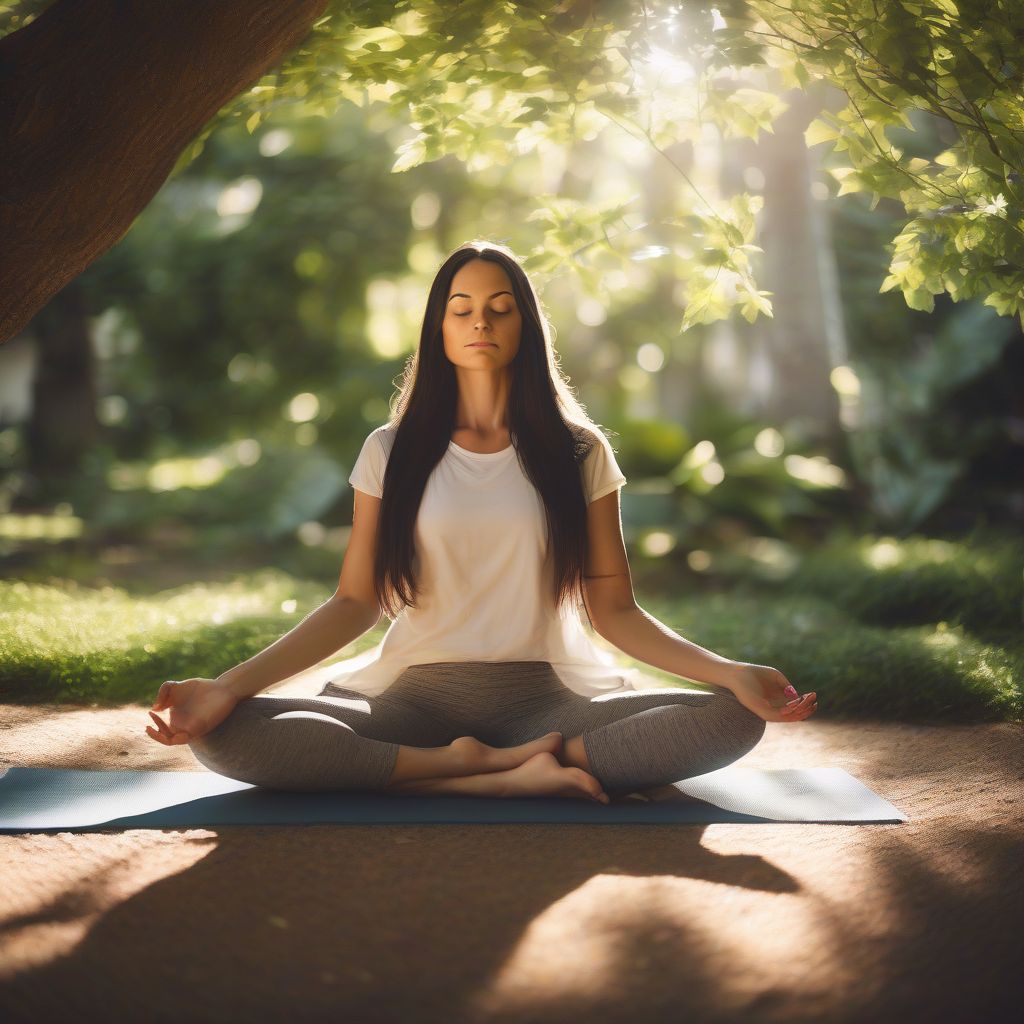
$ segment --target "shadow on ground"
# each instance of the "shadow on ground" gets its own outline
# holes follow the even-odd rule
[[[543,1022],[762,1021],[990,1020],[1019,1006],[1024,990],[1019,971],[1019,926],[1024,917],[1024,884],[1021,877],[1024,725],[938,726],[833,723],[821,717],[797,724],[769,724],[762,743],[738,763],[752,767],[835,766],[844,768],[909,815],[908,823],[859,825],[413,825],[200,828],[0,836],[0,857],[5,865],[0,927],[0,1016],[9,1023],[52,1019],[173,1021],[292,1020]],[[146,709],[0,707],[0,765],[198,770],[188,747],[161,747],[145,735]]]

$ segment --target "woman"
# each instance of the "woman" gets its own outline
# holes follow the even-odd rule
[[[200,762],[218,773],[267,788],[572,797],[599,801],[717,770],[737,760],[760,742],[767,721],[802,721],[817,709],[813,692],[784,704],[795,692],[778,669],[724,659],[675,635],[636,605],[620,525],[618,488],[625,482],[606,437],[584,412],[557,366],[550,329],[532,284],[508,247],[473,241],[457,248],[442,265],[430,289],[418,351],[407,368],[392,421],[368,435],[349,479],[355,490],[353,526],[335,595],[269,648],[216,678],[165,682],[159,689],[147,734],[162,744],[189,743]],[[255,694],[320,662],[375,626],[383,612],[394,619],[381,645],[334,668],[341,674],[310,698]],[[640,689],[585,635],[579,613],[581,603],[595,631],[633,658],[714,686],[713,692],[671,688]],[[169,724],[153,712],[169,709]]]

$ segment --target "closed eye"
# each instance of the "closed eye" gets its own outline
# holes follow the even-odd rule
[[[496,315],[506,315],[512,311],[491,311]],[[462,313],[454,313],[455,316],[462,317],[470,315],[470,311]]]

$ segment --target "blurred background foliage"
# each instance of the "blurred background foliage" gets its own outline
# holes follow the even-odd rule
[[[386,419],[395,383],[416,343],[428,286],[444,255],[467,238],[497,239],[522,254],[554,326],[561,365],[593,417],[607,427],[628,481],[621,504],[638,600],[681,632],[725,654],[803,671],[798,686],[835,685],[833,706],[857,714],[877,705],[859,697],[838,650],[885,648],[920,683],[903,710],[1010,715],[1020,708],[1024,493],[1024,343],[1021,312],[1020,72],[1006,38],[1016,14],[962,3],[874,4],[598,4],[584,23],[580,5],[334,3],[293,57],[218,113],[123,240],[58,295],[23,334],[0,348],[0,571],[12,582],[4,591],[6,691],[27,696],[44,663],[79,697],[146,696],[157,679],[224,670],[224,653],[257,652],[333,589],[347,540],[353,500],[346,476],[366,434]],[[78,587],[105,587],[104,608],[137,601],[188,601],[167,587],[252,585],[268,566],[285,574],[252,620],[241,596],[221,596],[219,623],[197,593],[191,620],[214,631],[193,647],[175,623],[126,668],[93,670],[83,655],[66,663],[24,625],[55,593],[12,589],[34,583],[82,600]],[[0,2],[0,34],[17,29],[47,4]],[[78,607],[100,634],[130,616],[117,611],[106,625],[86,602]],[[697,593],[739,603],[706,605]]]

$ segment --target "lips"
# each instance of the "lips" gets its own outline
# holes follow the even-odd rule
[[[480,342],[472,343],[466,347],[497,347],[496,343],[483,341],[485,342]]]

